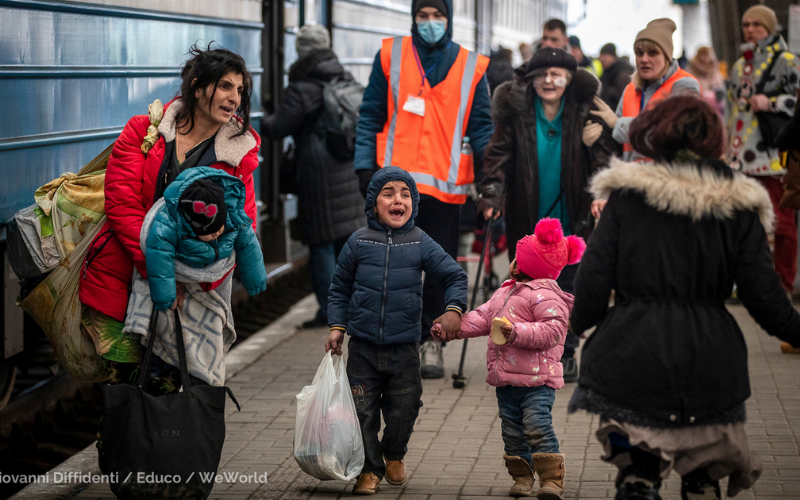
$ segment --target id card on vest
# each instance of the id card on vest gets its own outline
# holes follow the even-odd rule
[[[411,94],[409,94],[406,101],[403,106],[403,110],[421,117],[425,115],[425,100],[422,98],[414,96]]]

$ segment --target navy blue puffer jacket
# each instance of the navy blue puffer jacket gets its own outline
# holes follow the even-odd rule
[[[423,231],[413,224],[418,211],[419,195],[415,182],[408,173],[397,167],[390,166],[379,170],[372,179],[367,192],[365,207],[368,224],[351,235],[339,256],[338,264],[329,293],[328,316],[330,328],[345,329],[349,334],[376,344],[406,343],[419,341],[421,333],[422,295],[422,271],[444,284],[446,309],[461,312],[466,308],[468,278],[460,266],[434,241]],[[412,192],[412,215],[408,222],[400,229],[393,229],[377,220],[374,211],[377,196],[386,183],[398,180],[405,182]]]
[[[222,170],[206,167],[196,167],[184,171],[164,191],[164,204],[155,216],[146,242],[146,265],[151,296],[155,309],[167,310],[176,299],[175,264],[176,259],[191,267],[203,268],[218,260],[228,258],[234,250],[242,284],[251,296],[266,290],[267,279],[262,253],[250,219],[244,210],[246,192],[244,182]],[[200,241],[177,205],[183,192],[189,185],[202,178],[210,179],[224,188],[227,211],[227,220],[223,234],[215,240],[208,242]]]

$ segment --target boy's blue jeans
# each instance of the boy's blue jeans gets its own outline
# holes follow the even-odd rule
[[[502,435],[505,447],[505,453],[510,456],[519,456],[531,463],[532,459],[532,453],[559,453],[559,443],[552,425],[552,409],[555,398],[555,389],[546,386],[528,387],[501,386],[496,388],[501,424]]]
[[[419,354],[416,343],[391,344],[379,345],[351,336],[348,343],[347,372],[360,424],[365,452],[365,464],[361,473],[372,473],[382,479],[385,474],[384,456],[387,460],[402,460],[407,452],[407,445],[422,403],[421,399],[422,391]],[[378,439],[382,412],[385,425],[382,440]]]

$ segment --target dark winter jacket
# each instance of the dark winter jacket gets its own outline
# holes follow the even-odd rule
[[[462,268],[434,241],[413,223],[418,212],[419,194],[414,181],[408,173],[397,167],[386,167],[376,172],[369,186],[365,204],[368,226],[361,228],[349,238],[339,257],[338,264],[329,293],[328,318],[331,328],[345,329],[349,334],[376,344],[406,343],[419,341],[421,333],[422,295],[422,271],[444,285],[446,309],[461,313],[466,307],[468,278]],[[392,229],[377,220],[374,211],[377,196],[385,184],[397,180],[405,182],[411,190],[413,211],[410,220],[400,229]]]
[[[379,51],[375,58],[368,85],[364,94],[357,131],[355,159],[355,170],[373,170],[377,168],[376,137],[383,129],[388,119],[388,83],[383,72]],[[452,0],[443,0],[449,12],[446,13],[448,21],[446,34],[435,46],[431,46],[422,40],[418,33],[416,23],[412,21],[412,36],[414,45],[419,55],[421,65],[427,71],[426,78],[433,88],[446,78],[459,53],[460,46],[452,41],[452,33],[453,17]],[[485,76],[476,83],[473,101],[465,134],[469,138],[473,150],[476,178],[479,180],[484,150],[493,132],[493,125],[491,117],[491,101],[487,82]],[[412,0],[412,19],[417,0]]]
[[[328,49],[314,50],[307,56],[293,64],[289,72],[289,85],[285,90],[280,105],[274,114],[262,120],[262,133],[273,140],[292,135],[296,145],[295,178],[298,188],[299,219],[302,227],[302,241],[310,245],[329,243],[346,238],[366,222],[362,213],[363,199],[358,188],[358,180],[353,169],[353,162],[336,158],[329,151],[326,145],[325,132],[318,122],[324,109],[323,84],[335,78],[353,78],[344,69],[332,51]]]
[[[531,80],[521,77],[527,71],[524,66],[517,70],[517,74],[513,80],[498,87],[494,96],[494,114],[496,128],[486,152],[479,204],[481,208],[492,206],[504,210],[509,248],[512,252],[518,240],[532,232],[539,219],[539,184],[535,100],[535,91]],[[621,148],[611,136],[611,129],[605,126],[601,137],[590,150],[582,143],[582,133],[593,105],[592,101],[598,87],[598,80],[586,71],[576,71],[564,94],[561,165],[564,194],[572,233],[587,238],[593,226],[590,210],[592,198],[586,190],[590,176],[597,170],[606,166],[612,154],[620,154]]]
[[[722,162],[710,159],[695,164],[673,165],[626,163],[617,160],[592,179],[591,190],[595,197],[609,199],[579,267],[575,283],[575,303],[570,322],[576,335],[598,325],[582,350],[579,384],[620,405],[676,425],[707,421],[742,404],[750,396],[747,345],[736,321],[723,304],[736,283],[739,298],[758,324],[770,334],[800,347],[800,317],[783,290],[770,258],[765,229],[770,230],[774,217],[768,193],[757,181],[735,172]],[[608,306],[612,289],[616,291],[614,307]]]
[[[220,170],[207,167],[197,167],[183,171],[164,191],[165,203],[155,216],[147,238],[146,253],[147,278],[154,307],[160,310],[167,310],[176,299],[175,264],[176,259],[191,267],[204,268],[219,260],[228,258],[235,249],[236,261],[243,286],[251,296],[266,290],[267,277],[262,254],[257,237],[250,227],[252,222],[245,212],[245,187],[242,181]],[[211,180],[224,188],[227,219],[223,234],[213,241],[205,242],[198,239],[178,205],[179,199],[187,187],[202,177]]]
[[[630,82],[634,69],[631,65],[622,60],[619,60],[608,68],[604,70],[600,80],[602,85],[600,96],[612,109],[616,109],[625,89]]]

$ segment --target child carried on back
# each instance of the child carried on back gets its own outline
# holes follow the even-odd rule
[[[559,452],[559,443],[552,425],[552,410],[556,390],[564,387],[563,370],[561,362],[573,297],[560,289],[555,280],[565,265],[578,263],[586,245],[582,239],[574,236],[564,238],[559,219],[544,218],[537,223],[534,233],[520,240],[516,247],[516,259],[510,263],[510,279],[503,284],[486,303],[462,317],[459,338],[469,338],[489,335],[487,358],[488,371],[487,382],[496,387],[505,451],[504,457],[508,471],[515,481],[509,492],[510,496],[529,496],[533,494],[534,471],[539,475],[540,487],[536,496],[541,500],[562,499],[564,474],[564,455]],[[435,323],[431,333],[444,341],[453,339],[445,335]]]

